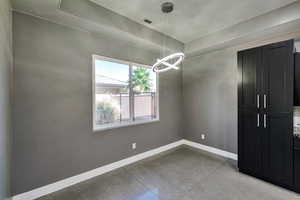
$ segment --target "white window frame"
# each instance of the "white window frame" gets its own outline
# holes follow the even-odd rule
[[[129,73],[131,73],[132,65],[133,66],[139,67],[150,68],[151,70],[151,66],[143,64],[121,60],[113,58],[93,54],[92,57],[93,66],[92,81],[92,108],[93,118],[92,116],[93,124],[93,131],[96,132],[101,131],[118,128],[131,126],[144,124],[156,122],[160,121],[159,104],[159,75],[157,72],[156,77],[156,105],[157,103],[156,110],[156,117],[155,119],[147,120],[143,120],[124,122],[114,123],[110,124],[98,125],[96,123],[96,116],[95,97],[96,99],[95,90],[95,60],[98,59],[110,62],[116,62],[114,63],[124,64],[129,66]],[[130,94],[128,98],[132,98]],[[134,102],[130,101],[130,105]],[[131,78],[131,74],[129,76],[130,80]],[[132,88],[129,89],[132,90]],[[131,110],[130,113],[132,112]],[[132,120],[134,119],[129,119]]]

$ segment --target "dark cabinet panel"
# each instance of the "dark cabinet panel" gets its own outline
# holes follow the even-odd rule
[[[264,144],[263,142],[265,148],[263,152],[264,156],[263,155],[264,161],[263,165],[264,167],[264,176],[269,179],[276,183],[288,186],[292,186],[293,174],[293,141],[289,133],[290,128],[291,126],[292,118],[286,115],[272,115],[267,120],[267,130],[264,134]]]
[[[257,48],[247,50],[239,53],[238,57],[240,78],[239,85],[239,93],[238,97],[239,105],[239,132],[244,133],[239,135],[239,143],[238,147],[239,157],[240,158],[238,162],[239,168],[252,174],[260,173],[261,169],[261,158],[260,154],[261,150],[261,137],[259,133],[259,129],[261,125],[261,120],[258,111],[261,106],[261,98],[259,93],[261,85],[261,74],[260,70],[261,60],[261,50]]]
[[[300,192],[300,147],[299,149],[295,148],[294,151],[294,186],[296,187],[294,187],[297,192]]]
[[[294,105],[296,106],[300,106],[300,54],[299,52],[294,54],[295,66],[294,64],[295,68],[295,84],[294,89],[295,87],[294,100]]]
[[[260,73],[261,68],[259,67],[261,64],[261,50],[256,48],[248,50],[242,52],[239,56],[241,64],[241,80],[242,78],[241,84],[240,97],[239,106],[245,109],[257,109],[258,106],[260,106],[260,99],[259,95],[261,80],[261,71]]]
[[[266,94],[266,108],[269,114],[274,113],[289,113],[293,112],[293,92],[294,84],[293,45],[293,41],[286,41],[278,43],[269,45],[263,48],[263,57],[262,55],[264,70],[264,94]]]
[[[265,126],[263,143],[264,149],[263,154],[264,164],[263,162],[264,174],[267,178],[283,185],[292,186],[293,174],[293,99],[294,77],[293,54],[293,41],[287,41],[269,45],[264,47],[262,57],[264,69],[264,108],[263,113]]]
[[[300,192],[300,139],[299,137],[295,137],[294,140],[294,187],[295,191]]]
[[[289,188],[293,187],[293,132],[294,72],[293,41],[291,40],[239,52],[238,55],[239,77],[240,77],[238,88],[238,121],[238,143],[239,169],[243,172],[250,174]]]
[[[244,111],[240,113],[242,113],[240,125],[241,125],[241,131],[243,131],[242,143],[243,143],[241,151],[243,155],[242,154],[243,161],[242,159],[242,164],[240,168],[244,171],[254,175],[260,175],[261,173],[262,168],[261,155],[261,134],[259,126],[260,128],[261,121],[259,115],[256,111],[254,112],[248,111]]]

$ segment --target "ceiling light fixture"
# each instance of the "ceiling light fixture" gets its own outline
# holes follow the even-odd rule
[[[183,61],[185,56],[184,53],[180,52],[179,52],[167,56],[161,59],[157,59],[157,62],[152,66],[152,70],[157,73],[168,71],[172,69],[179,70],[178,64],[179,65]],[[166,2],[161,5],[161,9],[163,13],[167,14],[173,11],[174,7],[173,3],[169,2]],[[163,47],[162,58],[164,55],[164,50],[165,46],[163,43]],[[176,61],[172,63],[167,61],[172,61],[174,60],[177,59]],[[165,41],[164,42],[165,44]]]

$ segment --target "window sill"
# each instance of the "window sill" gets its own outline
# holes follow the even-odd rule
[[[108,125],[98,126],[94,127],[93,131],[95,132],[99,132],[107,130],[116,129],[124,127],[134,126],[139,125],[151,123],[157,122],[161,121],[158,119],[154,119],[152,120],[144,120],[133,122],[126,122],[118,124],[112,125]]]

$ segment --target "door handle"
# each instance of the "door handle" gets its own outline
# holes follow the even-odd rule
[[[267,128],[267,117],[265,113],[264,116],[264,128]]]
[[[257,127],[261,126],[260,125],[260,116],[258,112],[257,117]]]
[[[261,95],[257,94],[257,107],[259,110],[260,106],[260,96]]]
[[[265,93],[264,95],[264,107],[266,110],[267,106],[267,97]]]

